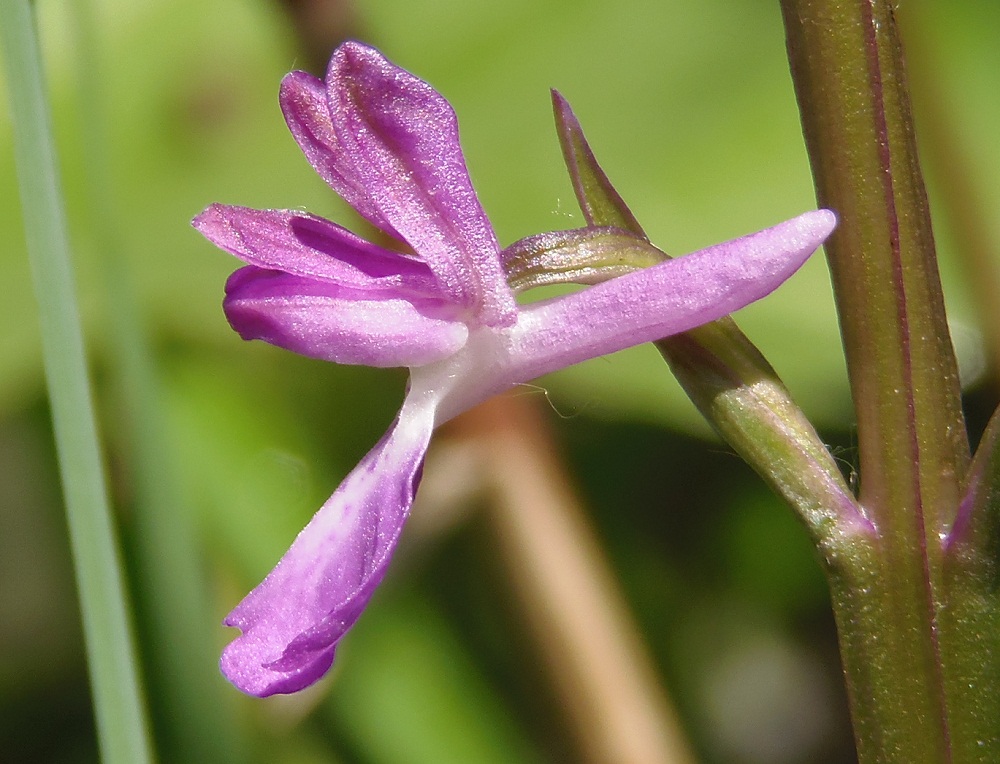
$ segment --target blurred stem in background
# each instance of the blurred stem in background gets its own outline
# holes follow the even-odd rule
[[[247,762],[248,750],[235,729],[234,699],[218,672],[216,644],[217,619],[209,606],[204,563],[198,546],[190,504],[182,494],[174,445],[170,441],[159,374],[145,333],[136,288],[123,253],[119,232],[123,225],[114,188],[107,121],[110,106],[104,92],[100,37],[92,0],[77,0],[72,6],[78,77],[76,84],[85,184],[85,215],[95,251],[101,254],[105,284],[105,323],[111,366],[121,455],[127,487],[123,494],[133,497],[139,599],[140,651],[149,670],[148,680],[164,758],[174,761],[209,762]]]
[[[924,2],[909,3],[899,21],[910,54],[907,61],[919,122],[919,138],[929,171],[940,180],[944,190],[939,196],[937,209],[946,218],[956,245],[956,254],[964,271],[965,281],[971,294],[986,348],[989,386],[994,398],[1000,389],[1000,299],[1000,249],[986,222],[997,213],[988,205],[973,180],[975,156],[963,143],[950,109],[952,96],[937,64],[940,54],[935,48]]]
[[[101,460],[71,262],[71,256],[33,10],[29,0],[1,0],[0,23],[15,140],[15,154],[27,242],[40,317],[44,363],[83,622],[101,758],[110,764],[140,764],[153,760],[147,732],[146,705],[141,693],[134,647],[128,623],[128,604]]]
[[[523,396],[501,395],[468,412],[447,427],[449,433],[477,451],[488,493],[488,515],[496,531],[508,575],[525,615],[524,619],[547,668],[552,686],[584,761],[596,764],[684,764],[695,761],[604,555],[574,495],[538,405]]]
[[[851,544],[842,544],[828,568],[861,761],[995,761],[1000,749],[996,627],[998,607],[992,576],[990,532],[975,522],[976,531],[954,538],[970,457],[960,402],[957,369],[947,326],[925,190],[917,155],[900,40],[892,6],[883,0],[782,0],[791,67],[820,204],[836,210],[841,222],[827,246],[857,419],[861,478],[860,502],[876,530],[875,546],[864,556],[853,555]],[[960,511],[980,515],[989,508],[974,500]]]

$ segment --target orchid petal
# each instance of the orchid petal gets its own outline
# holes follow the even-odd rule
[[[804,214],[773,227],[641,270],[572,294],[526,307],[513,335],[520,361],[512,366],[511,372],[528,379],[572,364],[685,331],[723,317],[771,293],[801,267],[834,229],[837,219],[831,211],[821,210]]]
[[[436,282],[426,264],[406,255],[387,250],[366,241],[336,224],[306,213],[284,210],[259,210],[236,206],[213,204],[193,221],[193,226],[213,243],[249,264],[265,269],[282,271],[294,275],[328,281],[373,295],[379,294],[433,296],[437,294]]]
[[[409,243],[415,257],[381,248],[328,221],[302,212],[211,205],[193,223],[207,238],[248,263],[227,281],[224,308],[231,325],[246,339],[260,339],[311,357],[342,363],[411,367],[410,388],[396,422],[321,508],[275,568],[228,616],[225,623],[243,631],[223,652],[221,670],[242,691],[259,696],[298,691],[319,679],[330,668],[338,642],[361,614],[384,575],[408,515],[433,427],[502,390],[577,362],[687,330],[722,317],[769,293],[791,275],[831,232],[837,220],[831,211],[812,212],[767,230],[603,282],[582,291],[519,308],[506,278],[495,234],[475,194],[459,144],[457,118],[447,101],[425,82],[392,64],[372,48],[349,41],[334,52],[325,82],[295,71],[282,82],[281,105],[290,129],[312,166],[354,209],[385,232]],[[592,281],[659,257],[598,166],[567,103],[553,95],[564,153],[588,222],[621,225],[627,230],[593,228],[529,237],[510,248],[508,266],[521,287],[553,277]]]
[[[394,425],[359,464],[303,530],[275,568],[223,621],[244,632],[225,648],[220,663],[223,674],[242,691],[259,697],[298,691],[319,679],[330,668],[338,642],[354,623],[382,579],[411,506],[434,423],[437,398],[432,395],[409,396]]]
[[[442,406],[441,421],[445,421],[498,392],[569,365],[682,332],[723,317],[769,294],[791,276],[823,242],[836,225],[836,216],[828,210],[812,211],[763,231],[655,265],[567,295],[523,306],[516,326],[502,331],[483,329],[473,331],[462,352],[442,362],[445,372],[429,367],[433,373],[466,379],[464,385],[456,386]]]
[[[381,293],[374,296],[325,281],[249,266],[234,272],[227,283],[224,309],[231,325],[245,340],[258,339],[303,355],[333,362],[378,367],[419,366],[445,358],[461,348],[469,335],[467,325],[450,317],[455,308],[441,299],[400,296],[388,297]]]
[[[357,212],[382,231],[398,239],[401,237],[373,203],[364,185],[359,182],[350,156],[341,145],[332,124],[325,86],[321,80],[303,71],[293,71],[282,79],[279,100],[287,125],[310,164],[332,189],[353,207]]]
[[[499,244],[472,186],[459,143],[457,119],[449,103],[427,83],[390,63],[376,50],[350,41],[339,47],[331,59],[327,82],[331,119],[341,147],[353,160],[358,184],[365,188],[377,209],[431,268],[445,293],[453,302],[474,312],[479,322],[491,326],[510,326],[516,319],[516,305],[499,262]]]

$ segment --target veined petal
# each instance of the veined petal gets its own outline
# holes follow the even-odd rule
[[[441,299],[367,294],[326,281],[248,266],[235,272],[227,282],[224,309],[231,326],[246,340],[259,339],[303,355],[333,362],[378,367],[419,366],[445,358],[462,348],[468,336],[468,326],[454,317],[455,307]]]
[[[511,326],[516,318],[516,304],[502,272],[497,239],[472,187],[459,142],[457,119],[449,103],[427,83],[390,63],[378,51],[353,41],[340,46],[331,59],[327,80],[331,120],[340,144],[354,163],[356,177],[382,215],[432,269],[444,293],[457,304],[473,311],[480,322],[492,326]]]
[[[825,240],[837,223],[834,213],[824,210],[810,212],[766,230],[655,265],[564,296],[523,306],[516,325],[504,330],[474,329],[461,352],[419,372],[462,379],[442,404],[440,418],[443,422],[498,392],[570,365],[684,331],[721,318],[767,295],[792,275]]]
[[[350,155],[341,145],[332,124],[325,86],[321,80],[303,71],[293,71],[283,78],[280,89],[279,102],[287,124],[295,139],[309,162],[319,175],[346,201],[361,215],[382,231],[397,238],[401,238],[371,200],[366,189],[358,180]]]
[[[303,212],[284,210],[259,210],[237,206],[212,204],[193,221],[193,226],[213,243],[249,264],[265,269],[333,282],[374,296],[382,294],[432,296],[438,295],[436,281],[426,264],[409,256],[384,249],[327,220]]]
[[[244,632],[225,648],[219,665],[224,675],[241,690],[256,697],[295,692],[315,682],[330,668],[338,642],[354,623],[382,579],[411,506],[434,423],[437,398],[432,395],[408,396],[394,426],[359,464],[303,530],[271,573],[229,615],[223,622]]]
[[[688,330],[723,317],[763,297],[787,280],[825,240],[836,226],[836,216],[827,210],[812,211],[773,227],[681,257],[555,299],[531,305],[522,310],[523,318],[511,335],[523,372],[527,379],[585,360]]]

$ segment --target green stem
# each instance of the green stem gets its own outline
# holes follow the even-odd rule
[[[871,527],[862,514],[828,450],[767,361],[730,318],[726,318],[654,343],[691,400],[719,434],[797,513],[810,532],[819,551],[825,558],[827,547],[837,549],[845,534],[863,539],[871,534]]]
[[[82,334],[71,269],[70,252],[34,20],[29,0],[0,0],[0,23],[14,131],[16,161],[29,255],[39,308],[46,376],[80,600],[102,760],[109,763],[136,764],[151,761],[145,710],[126,612],[126,596],[104,480],[87,372]]]
[[[841,222],[827,246],[858,423],[862,506],[877,530],[876,546],[832,571],[831,580],[861,761],[952,761],[967,743],[952,738],[953,715],[965,713],[948,675],[942,647],[941,614],[945,604],[942,540],[955,520],[969,457],[954,357],[947,326],[925,191],[917,157],[900,43],[891,5],[887,0],[782,0],[790,61],[820,204],[837,212]]]

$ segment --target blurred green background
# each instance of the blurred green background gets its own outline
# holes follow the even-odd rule
[[[92,6],[99,58],[79,57],[80,22],[70,4],[45,0],[38,4],[89,347],[157,739],[163,761],[332,762],[573,762],[580,757],[534,644],[526,633],[489,525],[473,507],[439,531],[409,534],[383,589],[342,647],[332,676],[301,697],[244,699],[217,674],[213,661],[231,634],[218,625],[227,611],[268,571],[312,513],[385,429],[402,399],[404,372],[328,366],[236,337],[219,309],[224,280],[237,264],[192,231],[189,220],[211,202],[306,209],[352,226],[358,221],[310,169],[285,128],[277,103],[278,82],[290,68],[316,68],[337,35],[362,38],[438,88],[456,108],[472,177],[504,245],[532,233],[581,225],[553,129],[548,89],[557,87],[572,103],[601,162],[656,244],[677,255],[779,222],[815,205],[787,64],[778,3],[759,0],[414,1],[102,0]],[[793,516],[705,426],[650,346],[580,365],[540,381],[561,452],[660,675],[704,762],[846,762],[853,758],[832,623],[821,573]],[[92,762],[97,758],[74,591],[42,376],[38,334],[13,171],[9,115],[0,109],[0,627],[0,758],[6,762]],[[932,206],[965,183],[991,214],[981,224],[994,242],[1000,235],[1000,144],[997,140],[1000,6],[986,0],[908,4],[918,133],[927,113],[948,117],[926,144]],[[778,293],[737,316],[813,419],[853,480],[852,415],[825,263],[817,256]],[[979,431],[994,404],[996,387],[950,219],[935,217],[950,318],[961,361],[972,431]],[[140,396],[140,417],[110,339],[125,321],[147,341],[154,378]],[[164,551],[143,519],[143,496],[167,502],[166,527],[190,542],[191,558]],[[110,182],[113,216],[96,214],[87,165],[96,155]],[[173,596],[202,632],[157,621],[158,603]],[[89,142],[86,121],[96,105],[107,126],[105,150]],[[939,140],[958,146],[969,167],[934,162]],[[188,656],[190,676],[164,672],[160,654]],[[151,431],[160,451],[143,465],[135,444]],[[126,281],[108,281],[109,248],[123,257]]]

